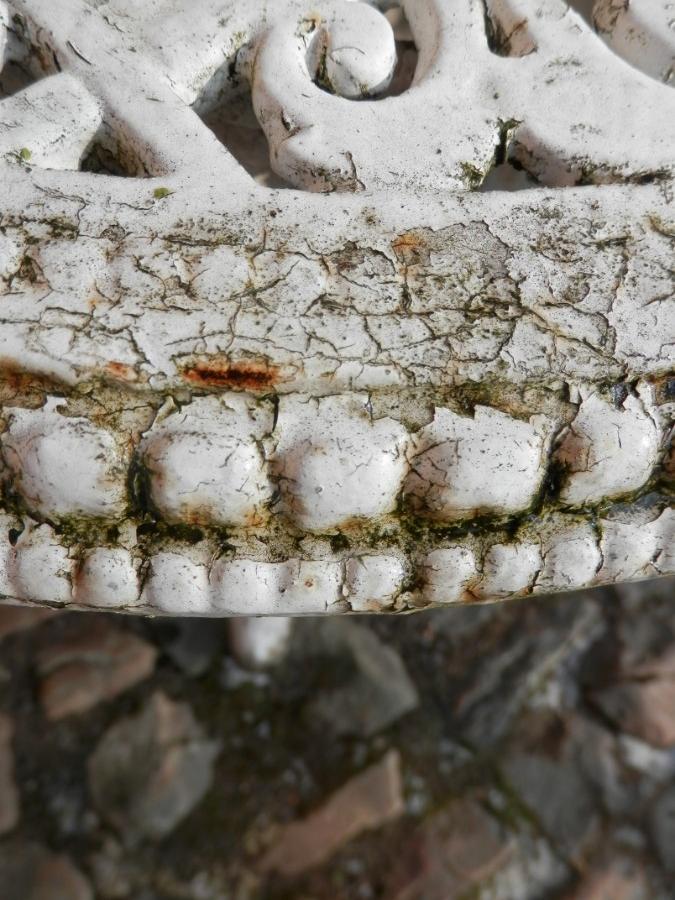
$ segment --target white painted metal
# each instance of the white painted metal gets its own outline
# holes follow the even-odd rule
[[[585,17],[558,0],[402,0],[402,15],[357,2],[122,0],[15,0],[0,6],[0,231],[0,382],[3,497],[0,526],[0,594],[7,600],[151,613],[242,616],[412,610],[432,604],[491,600],[675,572],[672,439],[674,409],[673,188],[675,129],[670,2],[596,2],[597,35]],[[495,188],[499,170],[524,166],[529,186],[513,193]],[[407,85],[413,36],[417,54],[415,73]]]

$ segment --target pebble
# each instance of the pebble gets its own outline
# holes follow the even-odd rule
[[[18,824],[20,811],[20,803],[19,792],[16,784],[14,770],[14,756],[12,744],[14,733],[13,723],[9,716],[0,712],[0,836],[12,830]]]
[[[402,785],[400,756],[396,750],[390,750],[379,761],[353,777],[326,800],[323,805],[303,819],[283,826],[275,842],[263,856],[258,868],[264,872],[276,872],[286,877],[295,876],[320,864],[330,858],[339,848],[364,831],[378,828],[402,815],[405,810]]]
[[[0,640],[17,633],[28,630],[59,614],[57,611],[44,608],[39,608],[15,606],[6,606],[0,605]]]
[[[103,618],[93,617],[84,623],[76,622],[77,627],[66,637],[44,648],[38,655],[37,666],[40,677],[40,698],[47,720],[56,721],[71,715],[83,713],[104,701],[110,700],[148,677],[154,669],[157,653],[153,646],[131,632],[112,626]]]
[[[131,845],[145,838],[158,839],[170,833],[197,805],[205,795],[212,783],[214,762],[219,750],[218,744],[207,739],[187,704],[174,701],[159,691],[152,695],[137,714],[118,720],[106,731],[89,760],[88,768],[90,789],[96,806],[104,818],[118,829],[121,836]]]
[[[309,717],[338,736],[355,735],[368,738],[389,727],[419,705],[419,694],[398,652],[380,639],[376,633],[367,626],[344,619],[322,623],[320,634],[321,643],[326,653],[351,660],[356,672],[339,687],[321,691],[308,705]]]
[[[663,867],[669,872],[675,872],[675,783],[669,787],[659,796],[654,805],[651,814],[651,834]]]
[[[0,846],[0,883],[2,900],[94,900],[94,894],[88,881],[67,856],[55,854],[39,844],[13,842]]]
[[[608,718],[623,731],[655,747],[665,749],[675,745],[675,644],[670,646],[656,658],[633,667],[622,676],[622,680],[592,694],[594,700]]]
[[[229,633],[231,650],[239,664],[246,668],[254,670],[266,669],[280,662],[287,652],[291,638],[293,619],[289,617],[245,617],[229,620]]]
[[[535,818],[543,832],[563,854],[577,860],[581,859],[599,824],[597,791],[588,776],[581,757],[578,738],[570,724],[555,713],[540,711],[531,714],[520,722],[518,731],[510,745],[503,753],[501,768],[509,785],[521,802]]]
[[[187,675],[192,678],[197,678],[205,674],[218,654],[223,634],[223,628],[211,620],[199,618],[185,618],[173,620],[178,633],[166,644],[165,650],[174,663]]]
[[[89,864],[97,894],[104,900],[124,900],[132,895],[134,890],[135,874],[132,863],[124,849],[114,838],[108,837],[102,847],[89,857]]]
[[[469,796],[455,800],[416,829],[406,843],[391,873],[387,900],[442,900],[469,895],[472,887],[495,874],[509,863],[516,850],[515,842],[486,811],[478,799]]]
[[[284,891],[316,900],[465,900],[671,900],[675,863],[675,626],[670,593],[647,586],[644,596],[600,592],[490,607],[465,607],[391,621],[346,618],[294,621],[289,651],[278,664],[262,670],[240,668],[222,646],[233,623],[185,620],[139,622],[105,615],[0,608],[0,635],[16,634],[46,619],[34,636],[1,644],[0,662],[8,674],[0,688],[0,846],[0,900],[92,900],[157,900],[165,895],[194,900],[258,900],[267,888]],[[46,712],[59,726],[50,730],[33,700],[33,675]],[[222,733],[223,754],[215,778],[216,733]],[[395,746],[405,749],[405,781]]]
[[[587,874],[573,892],[563,900],[651,900],[649,887],[643,871],[639,870],[628,861],[624,860],[616,860]]]

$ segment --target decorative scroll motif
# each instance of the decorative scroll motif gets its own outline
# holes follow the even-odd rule
[[[226,178],[228,166],[178,97],[204,111],[221,104],[224,118],[242,114],[232,99],[250,89],[253,110],[269,142],[272,169],[294,186],[312,190],[419,189],[473,189],[507,155],[543,184],[560,185],[663,179],[672,172],[675,131],[672,94],[662,82],[672,82],[675,56],[674,12],[669,0],[599,0],[594,7],[595,23],[605,42],[564,0],[402,0],[419,56],[411,86],[399,96],[385,96],[396,65],[395,33],[384,14],[366,3],[324,0],[309,6],[297,0],[232,4],[224,15],[223,5],[204,0],[198,4],[167,0],[147,6],[123,0],[68,0],[56,9],[50,0],[17,0],[10,6],[1,3],[6,59],[52,77],[5,101],[0,132],[0,153],[30,151],[32,164],[75,169],[94,136],[107,152],[125,159],[133,173],[213,169]]]
[[[128,0],[16,0],[0,4],[0,475],[0,596],[12,601],[202,615],[404,611],[441,603],[486,601],[675,572],[674,422],[673,175],[675,136],[672,3],[596,1],[591,18],[557,0],[404,0],[400,9],[354,2],[139,3]],[[523,191],[495,190],[498,170],[526,172]]]
[[[309,82],[307,60],[313,53],[315,20],[301,26],[288,14],[269,29],[251,63],[254,109],[270,143],[273,169],[295,185],[315,190],[391,187],[466,188],[481,182],[499,155],[509,154],[544,184],[556,185],[650,178],[671,171],[675,127],[662,119],[664,108],[673,108],[665,87],[641,77],[608,51],[591,29],[561,0],[546,3],[497,0],[486,4],[417,0],[403,4],[421,55],[412,86],[403,96],[355,105],[344,100],[338,83],[333,97],[324,97]],[[360,3],[326,4],[326,14],[340,44],[339,30],[355,16]],[[374,62],[380,58],[374,47],[357,48]],[[379,52],[387,59],[388,44],[382,36]],[[670,53],[675,48],[675,36],[671,28]],[[374,69],[374,84],[381,75]],[[363,94],[372,93],[367,82]]]

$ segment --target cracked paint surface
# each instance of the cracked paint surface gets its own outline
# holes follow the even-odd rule
[[[0,100],[0,596],[9,601],[183,615],[284,615],[413,610],[444,603],[481,602],[674,572],[673,458],[675,309],[673,289],[673,94],[663,70],[640,58],[602,2],[595,5],[601,36],[563,3],[404,2],[420,58],[413,83],[402,95],[377,98],[391,75],[389,27],[375,9],[330,1],[308,11],[296,0],[276,3],[266,20],[258,3],[233,5],[221,22],[209,0],[194,8],[169,0],[139,10],[130,2],[63,2],[56,18],[47,0],[0,2],[0,41],[31,82]],[[238,102],[248,94],[275,171],[297,188],[270,189],[255,183],[195,113]],[[474,190],[493,165],[510,161],[526,168],[532,187],[520,191]],[[370,41],[364,60],[341,40]],[[379,22],[366,36],[355,25],[360,14]],[[453,132],[438,155],[441,119]],[[476,101],[457,100],[457,78]],[[653,19],[632,26],[654,37]],[[475,50],[485,65],[461,62]],[[439,44],[428,31],[444,25]]]

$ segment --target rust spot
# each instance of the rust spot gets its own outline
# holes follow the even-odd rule
[[[38,377],[22,370],[13,364],[5,361],[0,361],[0,377],[7,385],[11,389],[18,393],[31,388],[40,386],[41,379]]]
[[[205,362],[197,363],[184,369],[183,376],[189,383],[214,388],[225,388],[256,391],[271,389],[281,380],[279,367],[260,362],[250,361],[231,362],[224,360],[210,360]]]
[[[392,242],[392,248],[399,259],[408,265],[423,261],[428,258],[429,252],[428,244],[423,234],[418,231],[409,231],[397,236]]]
[[[660,405],[671,403],[675,400],[675,373],[672,372],[663,376],[652,378],[652,383],[654,387],[655,402]]]
[[[182,511],[181,520],[191,526],[202,526],[207,527],[213,523],[213,515],[211,510],[206,508],[199,508],[197,509],[187,509]],[[266,518],[259,512],[254,512],[247,516],[245,522],[245,526],[251,528],[255,528],[265,524]],[[156,474],[154,478],[162,483]]]
[[[57,379],[24,370],[13,361],[5,358],[0,358],[0,404],[16,402],[21,398],[21,402],[28,402],[28,397],[33,398],[30,402],[40,406],[45,391],[59,389],[60,385]]]
[[[128,382],[134,382],[138,381],[138,374],[133,366],[121,362],[113,361],[106,364],[105,371],[109,376],[117,380]]]

